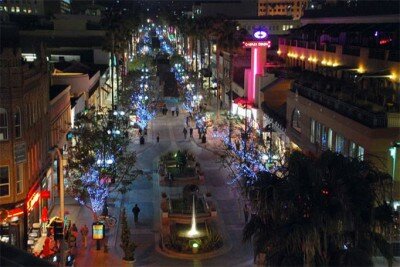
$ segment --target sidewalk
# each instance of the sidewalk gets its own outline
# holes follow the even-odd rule
[[[218,136],[214,136],[214,133],[213,128],[215,124],[215,120],[214,120],[213,124],[214,125],[207,129],[206,138],[206,143],[202,143],[202,140],[198,138],[197,131],[194,131],[193,136],[193,140],[196,145],[213,153],[217,155],[221,155],[224,153],[220,152],[225,149],[225,145],[223,144],[223,140],[219,137]],[[213,113],[215,118],[217,112],[216,107],[215,107],[212,102],[211,105],[207,104],[206,111],[208,113]],[[220,120],[225,119],[226,119],[226,111],[221,109],[220,114]],[[185,116],[187,116],[187,112],[184,112]]]
[[[123,254],[121,249],[117,243],[120,224],[120,214],[122,205],[126,196],[115,192],[113,192],[108,198],[108,208],[109,214],[117,219],[116,225],[110,229],[106,231],[106,238],[101,241],[101,249],[96,251],[96,241],[92,239],[92,232],[91,228],[94,221],[92,213],[87,207],[81,205],[74,199],[70,196],[65,195],[65,214],[68,220],[76,224],[78,231],[85,223],[89,229],[89,234],[87,238],[87,248],[83,247],[81,235],[79,233],[77,240],[77,248],[72,248],[72,252],[75,256],[75,266],[119,266],[123,265],[122,259]],[[151,136],[152,132],[150,127],[148,136],[145,144],[141,145],[133,140],[129,147],[135,151],[138,156],[145,151],[153,146],[155,142]],[[58,216],[60,211],[59,198],[53,208],[49,213],[49,217]],[[104,253],[104,243],[108,243],[108,253]]]

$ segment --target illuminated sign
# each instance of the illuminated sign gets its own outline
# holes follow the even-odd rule
[[[245,48],[258,47],[265,47],[270,48],[271,46],[271,41],[247,41],[243,42],[243,44],[244,49]]]
[[[92,228],[92,236],[94,240],[102,240],[104,237],[104,233],[105,229],[104,228],[104,224],[98,223],[93,223]]]
[[[39,192],[35,192],[27,202],[27,210],[30,211],[32,210],[34,206],[38,201],[40,197],[40,193]]]
[[[257,39],[263,39],[267,37],[267,33],[265,31],[261,30],[256,30],[258,31],[254,32],[253,36]]]
[[[49,199],[50,197],[50,191],[48,190],[45,190],[41,191],[41,198],[44,199]]]

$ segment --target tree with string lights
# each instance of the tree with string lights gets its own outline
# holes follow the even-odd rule
[[[91,210],[94,218],[101,212],[110,193],[115,191],[121,193],[126,193],[128,187],[141,172],[135,167],[136,155],[134,151],[128,150],[129,141],[127,133],[128,127],[128,120],[125,113],[121,111],[112,111],[105,109],[99,111],[93,108],[91,108],[77,115],[72,133],[73,137],[72,144],[67,150],[68,156],[68,161],[66,177],[66,191],[75,198],[78,202]]]

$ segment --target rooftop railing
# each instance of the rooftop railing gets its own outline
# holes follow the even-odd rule
[[[316,90],[296,83],[293,86],[292,91],[296,92],[300,95],[334,111],[342,115],[360,123],[368,127],[373,128],[383,128],[387,127],[387,118],[386,113],[383,112],[375,113],[368,111],[346,102],[340,100]]]

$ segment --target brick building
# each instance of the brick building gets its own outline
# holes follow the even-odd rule
[[[49,129],[49,76],[45,60],[41,58],[34,62],[28,64],[22,60],[21,53],[12,49],[4,48],[0,56],[1,61],[0,70],[0,178],[0,208],[4,214],[8,215],[5,222],[9,222],[9,243],[20,247],[24,246],[23,241],[29,225],[39,221],[40,208],[38,192],[40,181],[49,165],[49,159],[48,149],[50,144]],[[3,231],[1,236],[7,240]]]

